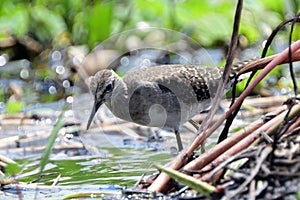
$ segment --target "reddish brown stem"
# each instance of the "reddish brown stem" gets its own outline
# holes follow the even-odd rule
[[[198,146],[218,128],[223,122],[241,103],[258,83],[275,67],[279,64],[283,63],[288,57],[288,48],[281,53],[276,56],[262,71],[253,81],[247,88],[240,96],[237,101],[226,113],[222,118],[215,123],[212,127],[202,134],[197,136],[187,150],[183,150],[178,156],[176,160],[169,165],[173,169],[179,169],[186,161],[186,160]],[[152,191],[162,192],[165,186],[170,179],[169,176],[164,173],[161,173],[151,185],[148,189]],[[296,41],[291,47],[292,53],[299,52],[300,46],[300,41]]]
[[[280,119],[284,117],[283,111],[288,107],[283,106],[275,113],[276,117],[266,123],[263,118],[261,118],[236,133],[230,137],[226,139],[217,145],[209,151],[195,159],[186,165],[182,170],[199,170],[214,160],[213,165],[218,163],[223,160],[227,157],[233,155],[247,147],[258,137],[260,132],[268,130],[271,127]]]

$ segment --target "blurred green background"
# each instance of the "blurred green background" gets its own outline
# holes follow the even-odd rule
[[[66,98],[72,94],[74,83],[77,76],[76,59],[74,60],[70,54],[72,47],[83,51],[82,59],[99,44],[114,35],[129,30],[146,27],[157,27],[177,31],[186,35],[194,40],[203,47],[224,49],[224,55],[231,36],[234,14],[237,1],[227,0],[162,0],[158,1],[152,0],[131,0],[123,1],[119,0],[109,1],[75,0],[35,0],[31,1],[19,0],[0,0],[0,70],[2,80],[0,84],[0,113],[15,112],[21,109],[24,103],[11,105],[7,102],[48,102]],[[293,17],[299,11],[300,0],[245,0],[242,14],[240,32],[241,36],[239,46],[243,49],[259,46],[269,35],[274,27],[285,19]],[[300,37],[300,30],[296,27],[294,39]],[[25,83],[35,86],[30,89],[21,84]],[[286,40],[288,37],[288,30],[283,35]],[[22,81],[22,83],[15,81],[11,85],[11,79]],[[18,95],[18,88],[21,88],[22,93]],[[27,95],[27,99],[22,98]]]
[[[145,23],[150,26],[161,27],[167,28],[188,34],[191,37],[198,41],[204,46],[210,46],[222,43],[230,37],[236,1],[224,0],[204,0],[200,1],[194,0],[180,0],[176,1],[170,0],[163,0],[157,1],[149,0],[113,1],[61,0],[38,0],[34,1],[16,0],[2,0],[0,3],[0,37],[2,44],[8,36],[13,36],[20,40],[26,37],[31,37],[38,42],[45,48],[50,46],[55,46],[87,44],[90,50],[98,43],[104,40],[114,33],[118,33],[130,29],[135,28]],[[244,8],[240,32],[252,43],[257,42],[275,26],[284,19],[294,16],[299,9],[299,1],[295,0],[246,0],[244,3]]]

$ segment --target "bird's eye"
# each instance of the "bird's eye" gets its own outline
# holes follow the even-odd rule
[[[106,90],[109,91],[112,89],[112,83],[108,83],[110,84],[106,85]]]

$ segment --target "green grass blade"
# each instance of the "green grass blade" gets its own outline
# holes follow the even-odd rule
[[[62,120],[65,110],[65,108],[63,108],[61,113],[58,118],[57,122],[54,127],[50,136],[47,144],[43,154],[41,158],[40,167],[40,174],[42,173],[45,167],[49,160],[50,154],[54,145],[54,143],[58,135],[59,131],[63,125],[63,120]]]
[[[188,175],[182,173],[177,171],[170,168],[165,168],[161,167],[163,166],[155,165],[156,168],[163,172],[167,174],[172,178],[186,185],[195,190],[206,197],[211,198],[211,196],[215,191],[216,193],[216,188],[213,186],[205,182]]]

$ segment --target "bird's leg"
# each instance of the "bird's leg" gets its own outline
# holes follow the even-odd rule
[[[176,138],[178,146],[178,150],[180,151],[183,150],[183,147],[180,135],[178,129],[175,129],[174,131]]]

